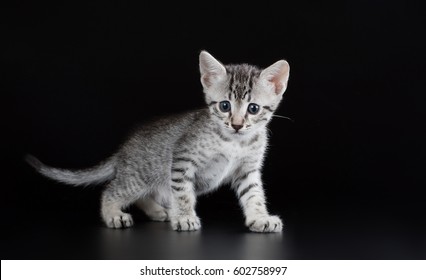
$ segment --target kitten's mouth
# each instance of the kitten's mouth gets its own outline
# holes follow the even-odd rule
[[[229,135],[234,136],[241,136],[246,135],[247,132],[249,127],[240,128],[237,130],[234,128],[227,125],[226,124],[225,129]]]
[[[236,130],[232,128],[232,134],[239,135],[243,135],[247,133],[250,130],[248,125],[247,127]]]
[[[247,130],[240,130],[242,129],[238,130],[239,131],[233,129],[231,132],[232,135],[235,135],[240,136],[245,135]]]

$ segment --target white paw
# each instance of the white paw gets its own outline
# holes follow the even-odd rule
[[[162,221],[160,222],[166,221],[170,221],[169,216],[166,210],[162,209],[164,210],[153,211],[148,213],[147,214],[151,220],[156,221]]]
[[[252,217],[248,217],[246,220],[246,224],[252,232],[281,232],[283,227],[283,224],[281,220],[278,216],[256,216]]]
[[[106,225],[110,228],[127,228],[133,226],[133,220],[131,215],[127,213],[121,213],[114,216],[105,219]]]
[[[172,218],[171,221],[172,228],[177,231],[194,231],[200,229],[201,227],[200,219],[197,216],[193,215],[183,215],[185,216],[180,216]]]

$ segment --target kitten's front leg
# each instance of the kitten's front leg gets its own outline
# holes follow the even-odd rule
[[[269,214],[266,207],[266,202],[264,192],[262,185],[260,171],[257,169],[241,172],[241,174],[234,182],[233,186],[239,199],[240,204],[244,212],[246,219],[245,225],[252,231],[257,232],[282,232],[283,224],[280,218]]]
[[[172,180],[171,184],[172,192],[172,197],[170,213],[170,218],[171,224],[173,229],[177,231],[194,231],[200,229],[201,227],[200,219],[197,216],[195,212],[196,196],[194,190],[194,180],[186,175],[188,169],[180,168],[174,168],[172,171]]]

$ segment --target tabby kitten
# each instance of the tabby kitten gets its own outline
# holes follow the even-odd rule
[[[289,76],[289,65],[285,60],[281,60],[263,70],[247,64],[233,65],[223,65],[207,52],[202,50],[199,57],[201,79],[207,107],[203,109],[161,119],[144,126],[130,137],[116,153],[102,163],[90,169],[73,171],[50,167],[45,165],[32,156],[27,156],[27,161],[40,173],[52,179],[71,185],[82,185],[106,183],[101,197],[101,215],[106,225],[111,228],[124,228],[133,226],[132,216],[122,210],[134,203],[145,212],[153,221],[170,221],[173,229],[179,231],[193,231],[201,228],[200,220],[195,211],[196,196],[213,191],[223,184],[230,184],[235,192],[245,216],[245,224],[253,232],[278,232],[282,230],[283,224],[279,217],[268,214],[261,178],[261,170],[267,143],[267,125],[280,102],[286,89]]]

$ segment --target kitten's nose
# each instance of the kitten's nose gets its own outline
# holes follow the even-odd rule
[[[243,126],[244,125],[235,124],[231,124],[231,125],[236,131],[237,133]]]

